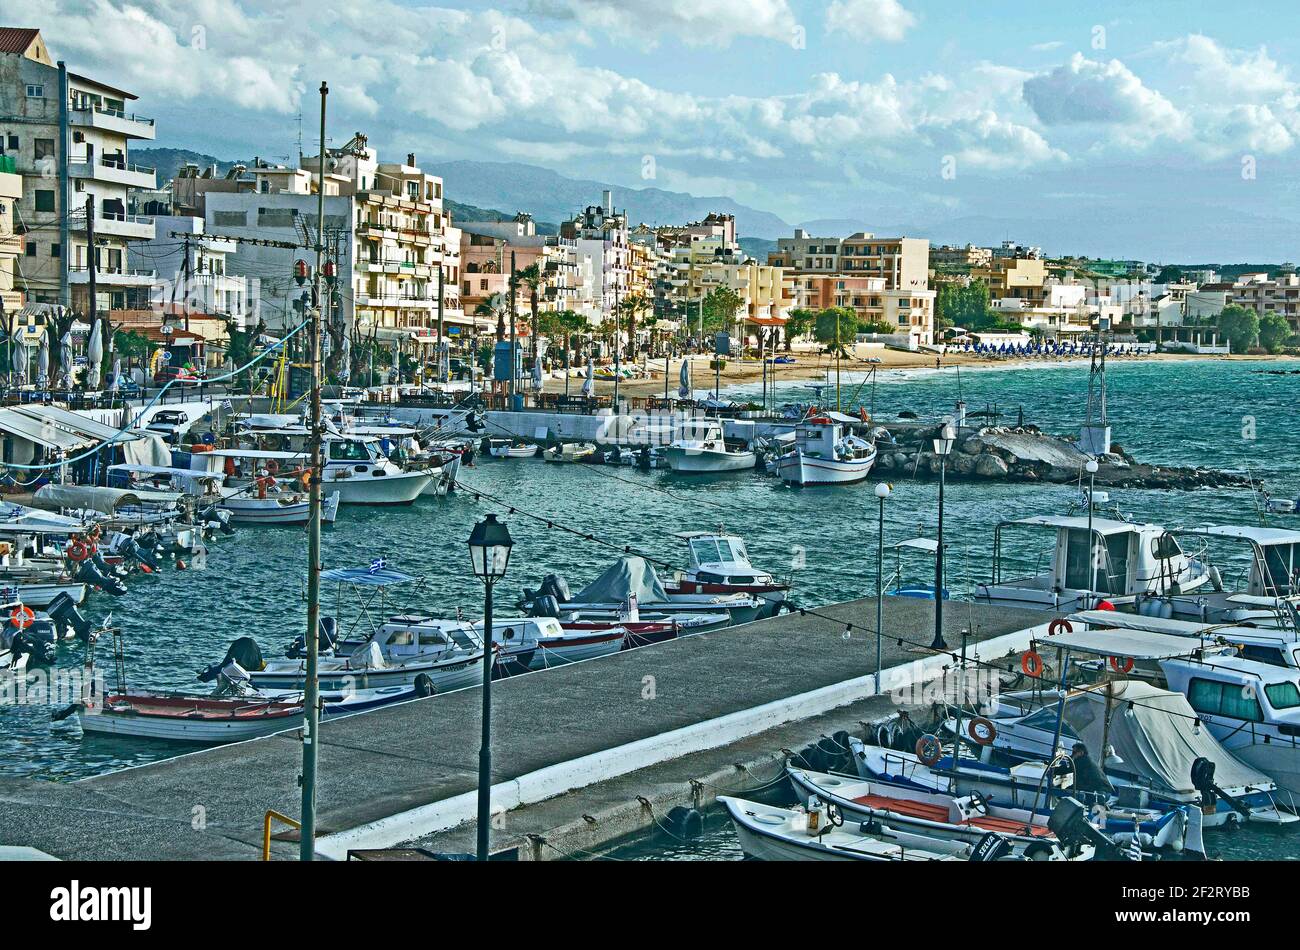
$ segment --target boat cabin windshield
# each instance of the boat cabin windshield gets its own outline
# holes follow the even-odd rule
[[[710,564],[738,562],[743,563],[749,561],[743,543],[738,538],[711,537],[693,539],[689,542],[692,556],[698,564]]]
[[[1096,566],[1090,565],[1089,550],[1089,532],[1083,528],[1071,528],[1067,530],[1066,549],[1065,587],[1074,590],[1094,590],[1098,593],[1120,595],[1127,593],[1130,532],[1121,532],[1105,535],[1097,547]]]
[[[1265,589],[1276,596],[1286,596],[1300,589],[1300,544],[1290,543],[1262,546],[1264,564],[1267,570]]]
[[[366,462],[372,460],[368,444],[360,441],[341,440],[329,442],[329,457],[331,461]]]

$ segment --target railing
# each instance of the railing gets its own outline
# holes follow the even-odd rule
[[[273,810],[268,810],[265,815],[263,825],[263,840],[262,861],[270,861],[271,830],[273,819],[294,829],[301,829],[301,822]]]
[[[137,115],[120,110],[108,108],[98,104],[86,104],[79,109],[73,108],[77,111],[88,111],[151,126],[155,124],[155,119]]]

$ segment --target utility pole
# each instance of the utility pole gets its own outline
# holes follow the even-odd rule
[[[317,761],[318,754],[319,702],[318,664],[322,477],[321,368],[321,270],[324,253],[324,180],[326,156],[325,131],[328,85],[323,81],[320,87],[320,149],[318,175],[318,224],[315,244],[316,260],[313,288],[314,299],[310,319],[310,336],[311,378],[310,403],[311,418],[308,541],[307,630],[305,641],[307,655],[305,672],[301,825],[300,834],[300,860],[314,860]]]
[[[512,249],[510,257],[510,275],[508,287],[509,296],[510,330],[511,343],[509,356],[511,373],[509,393],[510,397],[509,409],[513,411],[515,407],[515,396],[517,381],[517,376],[516,295],[516,253]]]
[[[614,320],[615,324],[614,341],[615,372],[614,385],[614,410],[617,415],[619,411],[619,388],[621,371],[620,356],[620,336],[621,332],[620,315],[620,301],[619,288],[616,272],[615,276],[614,299]]]
[[[444,282],[445,272],[441,256],[439,262],[438,297],[438,317],[436,350],[438,363],[438,379],[441,384],[447,384],[446,372],[444,368],[444,350],[445,346],[444,333]],[[449,363],[449,352],[447,355]]]
[[[89,324],[93,333],[95,319],[97,315],[97,282],[96,239],[94,225],[94,197],[91,193],[86,198],[88,269],[88,292],[89,296],[88,311]],[[64,368],[71,381],[72,366]]]

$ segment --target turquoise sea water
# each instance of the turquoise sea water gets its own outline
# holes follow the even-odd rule
[[[751,472],[697,482],[659,471],[487,459],[462,472],[461,481],[507,500],[510,505],[679,564],[685,561],[677,531],[722,525],[745,536],[754,561],[779,574],[794,573],[796,601],[811,605],[873,594],[877,506],[870,484],[798,491]],[[302,591],[306,537],[300,529],[248,528],[212,543],[208,569],[134,577],[124,598],[95,597],[86,608],[95,620],[111,614],[127,635],[127,683],[141,687],[188,688],[197,669],[219,658],[235,636],[253,635],[267,655],[275,655],[306,626]],[[1125,362],[1109,367],[1109,403],[1115,441],[1143,461],[1247,469],[1278,494],[1300,495],[1300,446],[1296,441],[1300,376],[1267,375],[1259,370],[1291,368],[1289,363],[1189,361],[1175,363]],[[481,610],[482,588],[469,575],[465,538],[483,512],[502,508],[462,493],[446,499],[423,499],[405,510],[344,508],[324,539],[324,566],[364,565],[378,556],[421,580],[396,591],[392,607],[475,615]],[[906,408],[925,418],[950,413],[960,393],[972,411],[995,404],[1013,424],[1018,409],[1047,432],[1076,433],[1085,410],[1087,367],[1057,364],[1026,369],[956,371],[882,372],[875,386],[875,413],[886,422]],[[181,751],[152,744],[83,739],[74,722],[50,725],[50,706],[0,706],[0,772],[65,780],[145,762]],[[1062,511],[1076,495],[1075,487],[950,482],[946,495],[949,583],[958,593],[989,572],[994,522],[999,518]],[[548,572],[559,572],[577,590],[607,565],[617,553],[518,515],[507,518],[516,541],[508,578],[498,589],[499,610]],[[1249,490],[1191,492],[1125,491],[1111,496],[1127,514],[1171,526],[1213,521],[1254,521],[1254,505]],[[933,531],[936,484],[899,481],[888,505],[887,543]],[[805,383],[781,385],[777,401],[819,402]],[[929,562],[902,563],[908,580],[924,580]],[[1013,553],[1026,567],[1036,563],[1040,550],[1027,544]],[[80,664],[80,647],[60,648],[59,666]],[[846,403],[861,376],[844,374]],[[869,382],[853,402],[871,404]],[[730,392],[757,394],[757,385]],[[106,643],[100,661],[111,663]]]

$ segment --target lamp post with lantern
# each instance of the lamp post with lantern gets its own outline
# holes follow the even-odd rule
[[[945,422],[933,442],[934,453],[940,460],[940,471],[938,502],[937,540],[935,555],[935,575],[934,596],[935,600],[934,623],[934,636],[931,646],[932,650],[947,650],[947,645],[943,638],[942,630],[943,626],[944,556],[943,528],[944,524],[944,494],[946,475],[946,459],[951,454],[956,438],[956,431],[951,422]]]
[[[473,571],[485,586],[484,624],[482,637],[483,653],[483,683],[482,688],[481,739],[477,808],[477,860],[487,861],[489,852],[491,777],[491,687],[493,667],[493,586],[505,576],[513,542],[506,526],[498,521],[495,514],[490,513],[473,528],[468,543]]]

